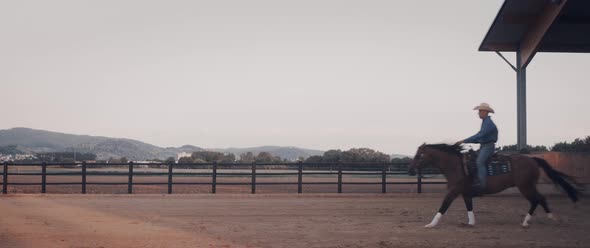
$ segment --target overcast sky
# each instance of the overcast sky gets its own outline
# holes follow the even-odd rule
[[[0,1],[0,82],[1,88],[0,129],[24,127],[69,133],[136,139],[159,146],[244,147],[267,145],[295,146],[322,150],[367,147],[390,153],[413,154],[420,143],[453,142],[478,132],[481,121],[472,108],[481,102],[488,102],[498,112],[493,118],[500,131],[498,145],[516,144],[516,74],[496,54],[476,51],[503,1],[406,1],[376,0],[220,1],[106,1],[34,1]],[[548,145],[590,135],[589,93],[590,89],[590,54],[536,54],[527,71],[528,144]]]

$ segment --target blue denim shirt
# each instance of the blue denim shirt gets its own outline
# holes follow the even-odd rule
[[[498,137],[498,130],[496,126],[491,119],[491,118],[492,117],[488,116],[482,120],[482,123],[480,131],[476,134],[464,140],[465,143],[480,143],[478,144],[494,143],[497,141]]]

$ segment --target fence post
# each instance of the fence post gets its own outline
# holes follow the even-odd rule
[[[251,193],[254,194],[256,193],[256,162],[253,162],[252,165],[252,180],[251,187],[252,185]]]
[[[339,162],[337,166],[338,166],[338,193],[342,193],[342,164]]]
[[[382,176],[382,193],[386,193],[386,168],[387,164],[383,164],[381,176]]]
[[[216,192],[216,186],[217,170],[217,162],[214,162],[213,166],[212,181],[212,193],[215,194]]]
[[[86,194],[86,172],[87,166],[86,161],[83,161],[82,166],[82,194]]]
[[[298,166],[298,193],[301,194],[302,192],[302,184],[303,166],[302,161],[299,161]]]
[[[131,160],[131,162],[129,162],[128,182],[128,194],[132,194],[133,190],[132,188],[133,184],[133,170],[134,164]]]
[[[422,173],[420,168],[418,168],[417,179],[417,187],[418,193],[421,193],[422,191]]]
[[[46,193],[46,170],[47,166],[46,162],[43,162],[42,165],[42,186],[41,193]]]
[[[6,162],[4,162],[3,169],[3,190],[2,188],[3,194],[7,194],[8,175],[8,163]]]
[[[168,165],[168,194],[172,194],[172,180],[173,166],[173,162],[169,162]]]

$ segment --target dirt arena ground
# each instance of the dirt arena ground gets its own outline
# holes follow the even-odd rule
[[[528,208],[528,203],[517,194],[507,193],[475,200],[477,226],[473,228],[463,227],[459,223],[467,220],[464,205],[460,199],[454,203],[437,228],[424,230],[423,225],[431,220],[443,197],[440,193],[417,194],[413,193],[363,194],[195,194],[87,194],[10,194],[0,196],[0,247],[77,247],[81,248],[116,247],[310,247],[534,247],[590,247],[590,205],[585,198],[575,205],[560,194],[548,194],[549,203],[560,220],[556,222],[546,218],[542,211],[538,211],[527,230],[519,226]]]

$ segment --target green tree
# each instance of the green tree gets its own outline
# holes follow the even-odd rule
[[[225,154],[219,152],[207,151],[197,151],[199,152],[194,152],[190,155],[194,162],[198,159],[211,163],[212,162],[227,163],[231,163],[235,162],[235,155],[231,153]]]
[[[333,163],[340,162],[342,154],[342,151],[340,150],[329,150],[324,153],[322,158],[322,162],[328,162]]]
[[[311,156],[307,158],[304,162],[307,163],[321,163],[323,160],[322,156],[316,155],[312,156]]]
[[[193,163],[193,159],[190,157],[181,157],[180,159],[179,157],[178,163],[181,164],[188,164]]]
[[[347,163],[386,163],[390,162],[390,156],[381,152],[375,151],[371,149],[367,148],[354,148],[347,151],[343,152],[341,158],[342,162]]]
[[[251,152],[248,152],[240,154],[240,157],[239,162],[242,163],[251,163],[255,161],[256,161],[256,156]]]
[[[312,156],[305,160],[305,162],[312,163],[335,163],[339,162],[344,163],[388,163],[391,161],[390,156],[381,152],[377,151],[367,148],[354,148],[347,151],[335,150],[329,150],[325,152],[323,156]]]
[[[171,163],[175,163],[175,161],[174,157],[169,157],[164,161],[166,164]]]
[[[261,152],[257,155],[256,160],[256,162],[261,163],[272,163],[274,159],[274,157],[268,152]]]
[[[550,150],[547,147],[543,146],[535,146],[527,145],[525,149],[526,150],[529,152],[545,152]],[[517,149],[517,145],[507,145],[503,146],[496,148],[496,151],[507,152],[521,152]]]
[[[197,152],[193,152],[191,156],[194,159],[201,159],[207,162],[217,162],[223,159],[223,154],[218,152],[204,151],[199,151]]]
[[[233,153],[229,153],[227,154],[223,154],[223,156],[222,156],[220,161],[218,162],[225,163],[234,163],[236,160],[235,155]]]
[[[406,157],[402,157],[404,158],[394,158],[390,161],[395,164],[399,164],[408,163],[412,161],[412,158]]]
[[[553,151],[560,152],[574,152],[589,153],[590,151],[590,136],[586,136],[588,137],[582,139],[580,138],[576,138],[573,142],[569,143],[564,141],[565,142],[560,142],[555,144],[552,148],[551,150]]]

